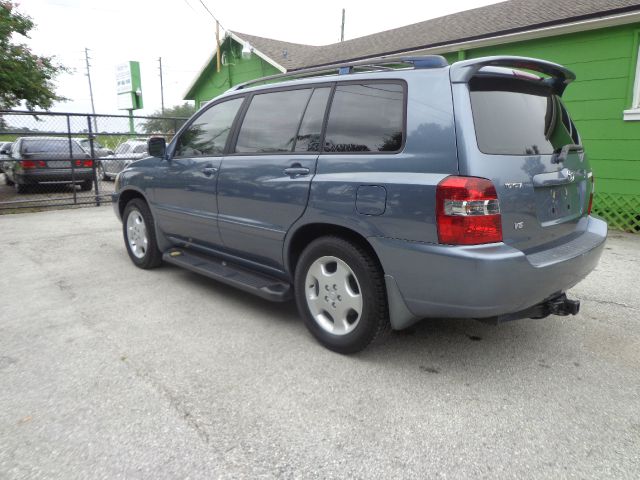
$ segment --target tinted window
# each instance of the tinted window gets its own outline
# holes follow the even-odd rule
[[[22,145],[22,153],[69,153],[69,140],[61,138],[59,139],[24,139]],[[78,143],[72,140],[71,145],[71,151],[75,154],[79,154],[84,155],[84,152]]]
[[[133,153],[142,153],[146,152],[147,149],[147,145],[145,144],[139,144],[135,146],[133,150]]]
[[[372,83],[359,85],[349,84],[337,86],[334,95],[329,118],[325,142],[325,151],[338,152],[397,151],[402,147],[403,135],[403,126],[404,96],[403,87],[398,84]]]
[[[470,82],[472,110],[478,146],[482,153],[516,155],[550,154],[561,149],[564,144],[575,143],[571,137],[571,121],[559,98],[553,94],[547,86],[508,78],[475,78]],[[575,137],[579,138],[576,130]]]
[[[226,142],[236,115],[244,99],[242,98],[237,98],[216,105],[206,110],[183,132],[178,141],[175,152],[175,156],[202,156],[219,155],[223,154]]]
[[[305,108],[311,94],[311,89],[303,89],[299,90],[284,91],[261,94],[254,96],[248,109],[239,133],[235,151],[241,153],[290,152],[293,148],[299,124]]]
[[[327,102],[330,92],[330,87],[315,89],[307,106],[298,133],[294,149],[297,152],[315,152],[320,151],[320,140],[322,128]]]

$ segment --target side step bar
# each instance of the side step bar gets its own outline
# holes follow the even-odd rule
[[[163,261],[186,269],[232,286],[270,301],[283,302],[292,298],[292,290],[290,284],[279,279],[260,273],[252,271],[224,260],[199,254],[194,252],[176,248],[172,248],[163,253]]]

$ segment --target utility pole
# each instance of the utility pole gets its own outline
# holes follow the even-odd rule
[[[345,16],[345,10],[343,7],[342,11],[342,15],[341,32],[341,36],[340,41],[343,42],[344,40],[344,34]]]
[[[98,129],[97,125],[97,121],[95,115],[94,99],[93,95],[91,79],[90,74],[90,65],[89,60],[90,60],[88,52],[89,52],[89,48],[85,48],[86,75],[88,78],[90,97],[93,116],[95,133],[97,134]]]
[[[159,62],[159,71],[160,79],[161,99],[161,110],[163,116],[165,112],[164,104],[164,100],[163,81],[162,60],[160,56],[158,60]]]

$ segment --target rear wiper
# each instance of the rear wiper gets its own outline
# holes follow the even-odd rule
[[[577,151],[581,152],[584,151],[584,147],[582,145],[574,144],[565,144],[560,150],[557,154],[552,160],[552,163],[559,163],[564,161],[570,151]]]

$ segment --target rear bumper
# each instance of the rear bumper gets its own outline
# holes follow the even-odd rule
[[[93,180],[93,169],[78,169],[72,172],[70,169],[43,169],[19,173],[15,173],[15,182],[19,184],[33,184],[49,182],[50,183],[79,183],[88,180]]]
[[[607,224],[603,221],[590,216],[584,219],[586,226],[584,233],[572,241],[553,248],[529,255],[501,243],[473,246],[449,246],[418,243],[378,237],[369,238],[385,269],[388,291],[390,282],[397,284],[397,291],[390,303],[399,301],[398,294],[414,319],[392,320],[393,328],[402,328],[412,323],[416,319],[429,317],[474,318],[486,318],[506,315],[522,311],[574,286],[595,268],[601,255],[607,235]]]

